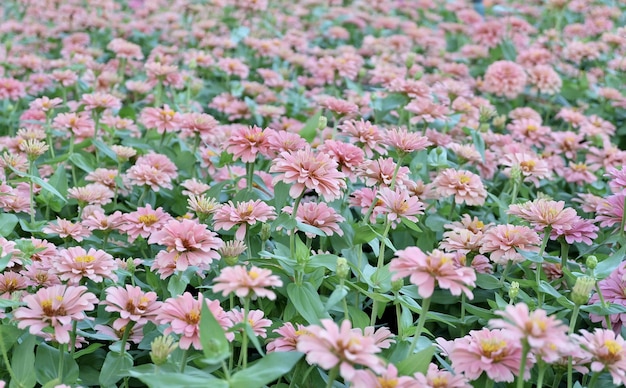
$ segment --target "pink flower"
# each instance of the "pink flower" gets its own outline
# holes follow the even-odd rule
[[[496,314],[502,316],[502,319],[491,319],[488,324],[494,328],[504,329],[509,338],[520,341],[525,341],[529,346],[531,351],[536,355],[540,355],[543,361],[550,363],[554,362],[560,359],[562,355],[568,352],[572,345],[567,334],[568,328],[565,324],[553,316],[548,316],[545,310],[540,309],[530,312],[528,306],[524,303],[519,303],[515,305],[508,305],[504,311],[496,311]]]
[[[104,251],[91,248],[87,251],[81,247],[71,247],[59,252],[59,256],[52,262],[53,267],[61,280],[67,281],[71,284],[78,284],[84,278],[88,278],[95,282],[101,282],[106,278],[117,280],[117,275],[113,272],[118,268],[112,256]]]
[[[571,208],[565,208],[565,201],[553,201],[540,198],[533,201],[528,201],[522,204],[510,204],[508,213],[519,217],[531,223],[535,230],[539,232],[543,231],[547,227],[561,234],[572,228],[572,223],[576,221],[578,217],[575,210]]]
[[[270,270],[252,267],[248,271],[245,266],[224,267],[218,276],[214,279],[215,284],[212,290],[217,293],[221,291],[224,297],[234,292],[238,297],[247,297],[249,294],[253,300],[259,297],[266,297],[271,300],[276,299],[276,293],[266,288],[271,287],[281,287],[283,284],[279,277],[273,274]]]
[[[139,157],[133,166],[128,170],[127,175],[133,185],[149,185],[153,190],[158,192],[161,187],[172,189],[171,181],[178,176],[176,165],[165,155],[151,153]]]
[[[11,299],[13,293],[17,291],[24,290],[28,287],[27,278],[24,276],[15,272],[9,271],[0,274],[0,298],[5,299]]]
[[[513,62],[504,60],[493,62],[487,69],[484,78],[484,82],[482,86],[484,90],[497,96],[503,96],[509,99],[513,99],[523,92],[527,81],[527,77],[523,67]]]
[[[93,110],[103,110],[108,109],[115,110],[120,109],[122,104],[120,99],[108,93],[97,92],[90,94],[83,94],[81,99],[86,111]]]
[[[622,168],[623,169],[617,169],[614,167],[608,167],[605,176],[610,178],[609,182],[609,186],[611,190],[614,194],[626,194],[626,169]]]
[[[66,344],[70,342],[70,333],[73,321],[80,321],[86,318],[85,311],[91,311],[98,302],[98,298],[94,294],[87,292],[87,286],[73,286],[57,285],[47,288],[42,288],[33,295],[27,295],[23,299],[26,306],[17,308],[13,314],[18,323],[20,329],[28,328],[31,334],[40,336],[44,335],[43,329],[51,326],[54,330],[54,338],[58,343]]]
[[[266,328],[272,325],[272,321],[268,319],[264,319],[264,312],[261,310],[251,310],[247,312],[246,321],[250,326],[255,334],[263,338],[266,338]],[[243,311],[236,309],[226,313],[228,317],[231,321],[233,326],[244,322],[244,318]]]
[[[365,154],[369,158],[373,158],[375,152],[381,155],[385,155],[387,152],[382,145],[384,139],[383,135],[379,130],[377,126],[368,121],[364,121],[361,119],[360,121],[352,120],[346,120],[338,127],[350,140],[362,148]]]
[[[163,279],[170,275],[175,271],[184,271],[190,266],[194,266],[204,270],[214,259],[219,259],[219,253],[216,251],[224,244],[217,236],[217,234],[207,229],[206,225],[200,224],[195,221],[187,219],[180,221],[173,219],[163,226],[163,228],[151,234],[148,243],[153,244],[155,243],[166,246],[166,249],[159,252],[156,257],[153,265],[153,269],[157,269]]]
[[[418,388],[417,381],[413,378],[408,376],[398,376],[398,370],[391,362],[384,371],[378,376],[370,370],[364,369],[356,370],[350,382],[352,388],[386,388],[390,387],[397,388]],[[425,388],[429,386],[419,386]]]
[[[385,370],[381,359],[375,355],[382,350],[375,344],[374,337],[366,336],[358,329],[352,329],[350,321],[344,320],[340,327],[330,319],[321,319],[321,326],[313,325],[306,327],[307,333],[300,336],[297,345],[297,350],[306,354],[306,359],[309,364],[316,364],[327,370],[339,366],[341,376],[349,381],[355,376],[356,370],[353,366],[360,365],[371,369],[377,373],[381,373]]]
[[[106,289],[106,293],[105,310],[111,312],[117,312],[121,315],[113,324],[125,326],[131,321],[140,324],[144,324],[155,319],[157,313],[163,303],[156,301],[158,295],[154,292],[143,292],[140,287],[136,286],[126,285],[125,288],[121,287],[110,287]]]
[[[142,124],[148,129],[156,129],[158,133],[162,134],[166,132],[170,132],[179,131],[183,124],[183,117],[177,112],[171,109],[168,105],[164,105],[163,108],[158,108],[148,107],[143,109],[140,116],[139,121]]]
[[[598,282],[599,287],[603,297],[606,302],[626,306],[626,261],[618,266],[608,277]],[[620,332],[623,326],[626,326],[626,313],[608,315],[612,325],[612,327],[607,329],[612,329],[617,332]],[[589,317],[592,322],[600,322],[606,328],[606,322],[605,317],[593,314],[589,314]],[[589,304],[594,304],[599,302],[600,298],[598,294],[594,293],[589,300]]]
[[[65,219],[61,219],[57,217],[57,224],[50,223],[42,229],[42,232],[49,234],[58,234],[60,238],[65,238],[70,237],[76,241],[80,242],[86,237],[90,236],[91,232],[87,228],[83,227],[79,222],[75,224]]]
[[[297,198],[302,195],[305,189],[315,190],[318,194],[323,196],[326,201],[331,201],[342,196],[342,189],[346,188],[345,175],[341,172],[337,170],[338,163],[328,155],[324,153],[314,153],[309,147],[293,152],[281,152],[277,158],[273,160],[270,172],[279,173],[273,180],[274,184],[280,181],[284,182],[288,184],[292,184],[289,193],[292,198]]]
[[[611,374],[614,384],[626,384],[626,341],[619,335],[610,330],[597,329],[592,333],[585,330],[580,330],[581,336],[576,336],[580,344],[585,350],[591,354],[591,371],[598,373],[602,372],[606,370]]]
[[[409,132],[405,129],[401,128],[395,128],[386,131],[384,143],[395,148],[400,153],[409,153],[425,149],[432,144],[428,139],[428,138],[417,133]]]
[[[512,166],[520,169],[524,182],[533,182],[537,188],[539,185],[539,180],[548,178],[552,175],[550,170],[546,161],[540,159],[536,156],[529,153],[520,152],[518,153],[508,154],[504,155],[504,160],[502,161],[502,165],[509,166],[502,171],[508,176],[511,177]]]
[[[236,226],[239,226],[234,238],[238,240],[244,240],[247,230],[258,222],[266,222],[275,219],[276,215],[274,207],[268,205],[261,200],[251,201],[244,202],[237,202],[236,206],[231,200],[227,204],[222,206],[215,212],[213,217],[215,231],[220,229],[229,230]]]
[[[536,232],[528,227],[508,224],[504,225],[498,225],[483,234],[482,245],[480,248],[480,253],[490,253],[490,257],[492,261],[498,264],[504,265],[509,261],[516,263],[526,260],[516,249],[534,252],[539,251],[538,245],[541,243],[541,239]]]
[[[415,196],[410,196],[406,190],[401,190],[397,188],[393,191],[386,187],[380,189],[378,196],[380,199],[381,205],[376,206],[379,213],[385,215],[387,219],[391,224],[394,229],[400,224],[402,218],[406,218],[408,221],[416,223],[419,220],[414,216],[423,214],[424,204]]]
[[[466,377],[461,374],[454,374],[446,370],[440,370],[435,363],[430,363],[426,376],[419,372],[414,375],[416,381],[421,388],[472,388]]]
[[[376,186],[387,187],[391,186],[397,165],[395,161],[391,158],[382,158],[382,157],[375,160],[368,160],[362,165],[360,174],[365,180],[365,185],[370,186]],[[397,186],[401,187],[405,186],[405,181],[407,180],[409,172],[409,168],[405,166],[401,166],[398,170],[396,174],[395,182]]]
[[[246,163],[252,163],[256,160],[257,154],[268,155],[269,147],[267,132],[261,128],[256,126],[250,127],[241,126],[234,129],[226,143],[226,150],[234,155],[234,160],[240,159]]]
[[[343,236],[343,232],[338,223],[345,221],[345,218],[336,212],[337,211],[323,202],[306,202],[299,205],[296,214],[296,220],[305,224],[319,228],[327,236],[331,236],[335,233],[340,236]],[[282,211],[292,215],[293,207],[287,206],[282,209]],[[312,239],[315,235],[307,232],[306,235]]]
[[[358,168],[364,161],[364,152],[361,148],[351,144],[333,140],[326,140],[322,145],[318,147],[318,151],[326,153],[338,163],[341,171],[354,183],[356,180],[356,173]]]
[[[226,331],[232,323],[226,315],[218,300],[212,300],[204,298],[202,294],[198,294],[198,299],[194,299],[190,292],[186,292],[182,295],[174,298],[169,298],[164,302],[159,311],[156,320],[161,324],[169,324],[169,327],[164,330],[164,336],[172,332],[180,335],[179,346],[183,349],[189,349],[191,345],[198,350],[202,350],[199,335],[199,325],[201,317],[202,306],[203,300],[222,328]]]
[[[443,289],[449,289],[453,295],[460,295],[462,291],[467,295],[469,299],[473,299],[473,294],[468,286],[475,287],[476,274],[473,269],[468,267],[461,267],[457,268],[454,264],[452,255],[446,254],[438,250],[432,251],[428,256],[417,247],[409,247],[395,252],[396,258],[391,260],[389,269],[392,273],[392,280],[395,280],[410,276],[409,281],[418,287],[418,293],[423,298],[428,298],[432,296],[436,284]]]
[[[271,341],[267,344],[267,352],[281,352],[296,351],[298,339],[301,335],[306,334],[306,330],[305,325],[297,324],[297,330],[291,322],[285,322],[284,325],[277,329],[273,330],[273,332],[278,334],[281,336]]]
[[[522,347],[520,342],[511,338],[504,330],[490,330],[484,327],[481,331],[473,330],[467,336],[450,341],[440,338],[436,341],[450,359],[453,369],[458,373],[462,373],[471,381],[478,379],[484,371],[490,379],[496,382],[512,382],[518,374],[522,355]],[[529,378],[532,363],[529,356],[524,378]]]
[[[626,199],[626,193],[620,193],[609,196],[598,204],[596,209],[597,215],[595,220],[600,222],[600,226],[604,227],[616,225],[621,225],[624,211],[624,203]]]
[[[592,240],[598,237],[596,232],[600,229],[592,223],[594,221],[580,218],[578,215],[575,220],[571,224],[571,229],[565,230],[552,230],[550,238],[552,240],[556,240],[559,236],[563,236],[568,244],[573,244],[574,242],[583,243],[590,245],[592,244]]]
[[[163,226],[173,218],[170,215],[164,212],[161,206],[154,211],[149,203],[144,207],[140,207],[134,212],[123,215],[123,224],[119,226],[120,230],[128,234],[128,239],[131,243],[139,236],[146,238],[152,233],[162,229]]]
[[[464,202],[468,205],[483,205],[487,196],[487,192],[479,176],[469,171],[461,170],[457,170],[451,168],[443,170],[439,173],[433,182],[437,191],[441,196],[446,197],[454,194],[455,204],[460,204]]]

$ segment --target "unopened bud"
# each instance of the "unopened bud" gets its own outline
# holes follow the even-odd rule
[[[516,182],[519,182],[522,178],[522,171],[520,166],[518,165],[513,165],[511,168],[510,175],[512,180]]]
[[[589,255],[586,260],[586,267],[592,270],[596,268],[598,264],[598,260],[596,256],[594,255]]]
[[[266,223],[264,223],[261,228],[260,237],[262,241],[266,241],[270,238],[271,234],[271,225]]]
[[[400,291],[404,285],[404,279],[401,278],[391,282],[391,291],[395,293]]]
[[[126,269],[129,273],[133,274],[136,270],[136,266],[133,258],[127,258],[126,261]]]
[[[497,112],[494,108],[487,106],[480,106],[479,109],[479,122],[482,123],[486,123],[496,116]]]
[[[584,276],[577,278],[571,294],[571,299],[575,304],[580,305],[586,304],[589,300],[590,294],[595,285],[595,279],[589,276]]]
[[[326,128],[327,126],[328,119],[324,116],[320,116],[318,122],[318,129],[322,130]]]
[[[506,115],[502,115],[495,117],[492,122],[494,127],[501,129],[504,128],[506,121]]]
[[[416,57],[414,53],[410,53],[406,56],[405,65],[407,69],[408,69],[412,68],[415,62]]]
[[[167,362],[169,355],[178,347],[178,343],[174,342],[173,338],[169,336],[160,336],[151,342],[151,348],[150,355],[152,362],[156,365],[162,365]]]
[[[339,278],[345,279],[348,275],[350,272],[350,268],[348,264],[346,259],[342,257],[337,258],[336,269],[336,273]]]
[[[225,243],[219,250],[220,255],[224,261],[228,266],[232,266],[236,265],[239,261],[239,256],[248,249],[248,248],[244,242],[239,240],[233,240]]]
[[[517,281],[513,281],[511,284],[508,294],[511,301],[514,301],[517,297],[519,294],[520,290],[520,286],[518,282]]]

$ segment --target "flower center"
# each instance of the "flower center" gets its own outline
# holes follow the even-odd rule
[[[528,172],[533,170],[536,165],[536,162],[533,160],[527,160],[529,161],[524,161],[520,162],[520,166],[524,172]]]
[[[459,180],[461,184],[466,184],[470,182],[470,177],[466,176],[467,175],[463,175],[459,177]]]
[[[605,340],[604,345],[609,353],[603,358],[611,360],[619,360],[621,359],[620,354],[622,350],[622,346],[619,344],[614,340]]]
[[[256,280],[260,275],[257,271],[253,270],[250,270],[248,273],[251,279]]]
[[[507,344],[506,341],[497,339],[488,339],[480,342],[481,348],[484,355],[485,356],[494,360],[495,361],[499,361],[504,358],[504,354],[501,354],[501,350],[505,348]]]
[[[185,315],[185,321],[187,324],[194,325],[199,323],[200,317],[200,312],[197,310],[193,309],[193,310],[186,314]]]
[[[147,215],[143,215],[138,217],[138,220],[142,223],[147,226],[150,226],[157,222],[158,220],[157,216],[153,214],[149,214]]]
[[[393,388],[397,387],[398,383],[398,379],[396,378],[392,378],[388,379],[384,377],[378,377],[377,380],[379,384],[379,387],[384,388]]]
[[[77,263],[81,263],[86,264],[94,262],[96,259],[94,256],[90,255],[83,255],[75,257],[74,261]]]
[[[437,376],[432,380],[432,384],[433,388],[443,388],[448,387],[448,381],[447,377],[443,376]]]

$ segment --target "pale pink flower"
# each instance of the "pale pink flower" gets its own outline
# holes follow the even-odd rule
[[[33,261],[30,265],[26,265],[24,270],[21,273],[27,278],[26,281],[28,286],[41,287],[49,287],[61,284],[61,282],[54,270],[49,262]]]
[[[362,148],[365,154],[368,158],[372,158],[376,152],[381,155],[385,155],[387,152],[383,146],[384,137],[377,126],[368,121],[360,120],[361,121],[351,120],[344,121],[338,128],[342,131],[341,133],[349,137],[350,140]]]
[[[541,239],[537,233],[528,227],[506,224],[504,225],[498,225],[485,232],[482,239],[482,245],[479,249],[480,253],[490,253],[490,259],[495,263],[504,265],[509,261],[516,263],[526,260],[517,250],[521,250],[535,252],[539,250],[538,246],[541,242]]]
[[[353,192],[349,200],[350,206],[355,207],[361,207],[361,215],[366,215],[373,203],[380,204],[383,202],[377,198],[378,191],[374,188],[362,188]],[[377,218],[380,213],[380,209],[376,210],[378,206],[374,206],[372,213],[370,216],[370,223],[375,223]]]
[[[603,297],[606,302],[626,306],[626,262],[619,265],[608,277],[598,282],[599,287]],[[619,313],[609,315],[610,320],[612,327],[607,328],[613,330],[616,332],[620,332],[623,326],[626,326],[626,313]],[[589,317],[592,322],[600,323],[606,328],[606,322],[605,317],[590,313]],[[598,293],[594,293],[591,297],[588,303],[593,304],[600,302],[600,298]]]
[[[384,143],[395,148],[400,153],[409,153],[425,149],[432,144],[428,139],[428,138],[417,133],[409,132],[403,128],[395,128],[386,131]]]
[[[244,162],[248,163],[252,163],[256,160],[257,154],[268,155],[269,147],[269,138],[266,130],[256,126],[249,127],[241,126],[232,131],[226,143],[225,148],[228,152],[233,154],[235,160],[240,159]]]
[[[559,233],[562,233],[572,228],[572,224],[578,217],[575,210],[571,208],[565,208],[565,201],[558,201],[548,200],[540,198],[533,201],[528,201],[522,204],[510,204],[508,213],[519,217],[527,221],[539,232],[544,231],[545,228],[549,227]]]
[[[591,245],[593,241],[592,240],[598,237],[596,232],[600,229],[596,226],[595,226],[592,220],[588,220],[577,216],[575,220],[572,221],[570,230],[554,230],[551,232],[550,239],[555,241],[558,237],[563,236],[568,244],[573,244],[574,242],[583,243],[587,245]]]
[[[296,220],[305,224],[319,228],[327,237],[336,234],[343,237],[343,232],[339,225],[341,222],[345,221],[345,218],[336,212],[337,211],[323,202],[306,202],[299,205],[296,214]],[[282,211],[292,215],[293,207],[287,206],[282,209]],[[312,239],[315,235],[307,232],[306,235]]]
[[[159,252],[156,257],[153,265],[153,269],[157,269],[163,279],[169,276],[175,271],[184,271],[190,266],[194,266],[204,270],[214,260],[219,258],[219,253],[216,251],[224,244],[217,236],[217,234],[207,229],[206,225],[200,224],[196,221],[187,219],[180,220],[172,219],[159,230],[152,233],[148,239],[148,243],[153,244],[165,245],[166,249]]]
[[[74,198],[80,203],[86,203],[90,205],[105,205],[112,202],[115,193],[108,187],[99,183],[94,183],[81,187],[75,187],[69,188],[67,194],[69,198]]]
[[[5,271],[4,273],[0,273],[0,298],[5,299],[11,299],[13,293],[21,290],[25,290],[28,286],[28,281],[26,277],[18,273],[10,271]]]
[[[252,299],[259,297],[266,297],[271,300],[276,299],[276,294],[267,288],[272,287],[280,287],[284,284],[277,275],[273,275],[270,270],[260,268],[252,266],[248,271],[245,266],[235,266],[231,267],[226,267],[221,270],[219,275],[214,280],[213,292],[221,292],[224,297],[234,292],[239,297],[247,297],[249,294]]]
[[[227,204],[223,205],[215,212],[213,217],[215,230],[229,230],[236,226],[238,227],[235,237],[238,240],[244,240],[247,230],[258,222],[263,223],[276,218],[275,208],[268,205],[260,200],[251,200],[246,202],[237,202],[236,206],[231,200]]]
[[[614,194],[626,194],[626,169],[624,168],[618,169],[614,167],[608,167],[607,172],[604,176],[608,177],[609,181],[608,183],[611,190]]]
[[[560,91],[562,84],[561,78],[551,65],[538,65],[528,69],[528,82],[531,86],[531,91],[535,91],[543,94],[552,95],[556,94]]]
[[[417,388],[417,383],[414,378],[407,376],[398,376],[398,370],[391,362],[379,376],[370,370],[364,369],[356,370],[350,382],[352,388],[386,388],[390,387],[397,388]]]
[[[247,313],[245,318],[255,334],[263,338],[266,338],[266,328],[272,325],[272,321],[268,319],[264,319],[264,312],[261,310],[251,310],[246,312]],[[231,321],[233,326],[244,322],[244,318],[243,311],[238,309],[234,309],[226,313],[228,317]]]
[[[144,207],[140,207],[134,212],[123,215],[123,224],[119,226],[120,230],[128,234],[128,239],[131,243],[138,237],[148,238],[151,233],[161,230],[164,225],[173,218],[160,207],[154,210],[149,203]]]
[[[109,215],[105,215],[101,208],[99,208],[88,214],[84,210],[82,217],[83,219],[82,224],[90,230],[104,230],[108,231],[117,230],[124,222],[122,213],[119,211],[113,212],[115,213]]]
[[[112,256],[104,251],[91,248],[87,251],[81,247],[72,247],[60,251],[58,257],[51,262],[57,274],[61,280],[70,282],[68,284],[79,284],[83,278],[87,278],[95,282],[102,282],[105,278],[117,280],[117,275],[113,272],[118,268]]]
[[[218,59],[217,66],[220,70],[224,71],[227,75],[235,75],[243,79],[248,78],[249,73],[249,69],[241,60],[234,58],[223,57]]]
[[[339,168],[352,182],[356,182],[356,174],[358,167],[364,163],[364,152],[361,148],[349,143],[333,140],[327,140],[317,148],[321,152],[326,153],[339,164]]]
[[[87,286],[73,286],[57,285],[52,287],[39,289],[35,294],[24,296],[23,301],[26,305],[15,310],[13,316],[18,322],[18,328],[23,329],[28,328],[31,334],[40,336],[44,335],[43,329],[51,326],[54,330],[54,338],[58,343],[66,344],[70,342],[70,332],[72,328],[72,322],[84,320],[86,318],[85,311],[94,310],[94,305],[98,303],[98,299],[93,293],[87,292]]]
[[[295,151],[303,148],[307,146],[307,141],[298,134],[284,130],[271,130],[266,129],[267,135],[268,150],[274,153],[278,153],[286,151]]]
[[[484,328],[480,330],[472,330],[467,336],[448,341],[438,337],[437,342],[451,361],[452,368],[458,373],[462,373],[471,381],[478,379],[483,372],[491,379],[497,382],[512,382],[518,374],[522,355],[522,347],[520,341],[513,339],[504,330],[491,330]],[[532,361],[529,356],[524,378],[529,378]]]
[[[192,344],[195,349],[202,350],[202,346],[200,340],[199,326],[203,302],[205,303],[221,327],[226,331],[231,326],[231,321],[226,315],[218,300],[212,300],[204,298],[202,294],[198,294],[198,299],[195,299],[188,291],[183,294],[174,298],[169,298],[164,302],[159,310],[156,320],[161,324],[166,324],[170,325],[164,330],[164,336],[172,332],[180,335],[179,344],[180,348],[185,349],[189,349]]]
[[[298,337],[297,350],[306,354],[306,359],[309,364],[316,364],[327,370],[339,366],[340,375],[349,381],[353,378],[356,372],[354,366],[359,365],[367,367],[377,373],[381,373],[385,370],[382,360],[375,355],[382,350],[375,344],[374,337],[363,335],[359,329],[353,329],[350,321],[344,320],[340,327],[330,319],[321,319],[321,326],[313,325],[306,327],[307,333]]]
[[[200,113],[192,112],[182,114],[182,127],[183,133],[190,135],[194,135],[207,136],[212,135],[220,123],[212,116],[205,113]]]
[[[386,216],[388,222],[390,222],[393,229],[395,229],[400,223],[402,218],[406,219],[410,222],[416,223],[419,220],[414,216],[423,214],[424,205],[417,196],[412,196],[405,190],[396,189],[392,190],[386,187],[382,187],[378,193],[381,204],[376,206],[379,214],[382,214]]]
[[[355,104],[351,102],[341,99],[333,97],[323,97],[318,102],[321,107],[328,109],[333,112],[342,115],[350,115],[355,114],[359,112],[359,107]]]
[[[494,328],[504,330],[510,338],[519,341],[524,341],[528,344],[531,351],[536,355],[540,355],[542,360],[548,363],[555,362],[572,347],[567,333],[569,329],[564,323],[553,316],[548,316],[545,310],[540,309],[530,312],[528,306],[524,303],[518,303],[515,305],[508,305],[504,311],[496,311],[496,314],[502,317],[502,319],[491,319],[488,324]]]
[[[512,167],[518,168],[521,172],[524,182],[532,182],[537,187],[539,187],[539,180],[548,178],[552,175],[547,162],[532,154],[524,152],[514,153],[504,155],[504,159],[501,164],[508,167],[503,170],[503,173],[509,177],[511,176]]]
[[[582,348],[591,354],[591,372],[600,373],[606,370],[611,374],[614,384],[626,384],[626,341],[618,334],[610,330],[596,329],[593,333],[583,330],[580,331],[581,335],[576,337]]]
[[[397,165],[393,158],[383,158],[381,157],[376,160],[368,160],[361,166],[361,170],[358,174],[365,179],[365,185],[370,186],[375,186],[388,187],[392,185],[395,170]],[[396,185],[401,187],[405,186],[405,181],[408,180],[409,168],[405,166],[401,166],[396,173],[395,180]]]
[[[516,97],[523,92],[527,81],[527,77],[523,67],[513,62],[502,60],[491,63],[485,73],[483,85],[482,86],[484,90],[497,96],[501,96],[512,99]]]
[[[128,170],[127,175],[133,185],[148,185],[153,190],[158,192],[162,187],[172,189],[172,180],[178,177],[176,165],[165,155],[150,153],[151,154],[141,156],[136,160],[135,164]]]
[[[281,352],[296,351],[298,339],[301,335],[306,334],[306,329],[304,325],[298,323],[296,327],[290,322],[285,322],[282,326],[277,329],[273,330],[273,332],[278,334],[281,336],[270,341],[267,345],[267,352]]]
[[[288,194],[293,198],[297,198],[304,193],[305,189],[314,190],[327,201],[331,201],[342,196],[342,189],[346,188],[345,175],[341,172],[337,170],[338,166],[337,162],[327,154],[323,153],[314,153],[309,147],[293,152],[281,152],[277,158],[273,160],[270,172],[279,173],[273,180],[274,184],[281,181],[292,185]]]
[[[391,260],[389,269],[392,273],[392,280],[396,280],[408,276],[411,283],[417,286],[419,295],[423,298],[428,298],[432,296],[436,284],[443,289],[449,289],[453,295],[460,295],[463,291],[469,299],[473,299],[473,294],[469,287],[475,287],[476,275],[474,269],[467,267],[455,267],[452,255],[444,253],[438,250],[433,250],[429,255],[425,254],[419,247],[409,247],[405,249],[396,251],[396,258]]]
[[[122,104],[120,99],[108,93],[96,92],[97,93],[85,94],[82,95],[81,100],[84,106],[86,111],[92,110],[101,111],[107,109],[115,110],[120,109]]]
[[[124,336],[125,331],[126,333],[126,325],[115,321],[112,326],[103,325],[99,324],[94,326],[96,333],[104,336],[109,337],[112,342],[120,341]],[[130,343],[139,344],[144,337],[143,332],[145,324],[134,324],[130,329],[125,347],[126,350],[129,350],[131,346]],[[58,386],[54,387],[58,388]]]
[[[436,364],[430,363],[429,367],[426,375],[418,372],[414,376],[416,382],[422,388],[473,388],[469,383],[467,378],[461,374],[454,374],[446,370],[438,368]]]
[[[463,170],[457,170],[450,168],[444,170],[439,173],[433,182],[437,191],[441,196],[446,197],[453,195],[456,204],[466,203],[468,205],[483,205],[487,196],[487,192],[479,176],[469,171]]]
[[[60,98],[55,98],[51,99],[46,96],[33,100],[29,105],[31,109],[37,109],[46,112],[52,110],[62,103],[64,101]]]
[[[57,217],[57,224],[50,223],[42,229],[42,232],[49,234],[58,234],[62,238],[71,238],[78,242],[82,242],[83,238],[87,237],[91,235],[91,231],[90,231],[79,223],[75,224],[67,220],[63,219]]]
[[[586,183],[592,184],[599,178],[593,173],[599,169],[595,166],[589,165],[584,162],[577,163],[570,161],[569,165],[565,169],[563,176],[566,182],[582,185]]]
[[[195,178],[187,179],[180,185],[186,189],[181,192],[184,195],[190,196],[194,195],[198,196],[209,190],[210,186],[207,184],[199,181]]]
[[[121,315],[113,324],[125,326],[131,321],[137,324],[144,324],[150,321],[154,321],[162,303],[157,301],[157,294],[154,292],[144,292],[140,287],[136,286],[126,285],[125,288],[121,287],[110,287],[105,290],[107,295],[104,304],[106,305],[105,310],[109,312],[117,312]]]
[[[597,205],[596,211],[597,215],[595,220],[600,222],[600,226],[604,227],[616,225],[621,225],[624,211],[624,203],[626,199],[626,193],[619,194],[614,194],[609,196]]]
[[[179,131],[183,124],[183,118],[180,113],[173,110],[166,104],[161,108],[148,107],[143,109],[140,116],[139,121],[142,124],[148,129],[156,129],[158,133],[163,134],[167,132],[172,132]]]

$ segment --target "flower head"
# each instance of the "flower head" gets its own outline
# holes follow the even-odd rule
[[[237,202],[236,205],[231,201],[219,208],[215,213],[213,218],[215,231],[221,229],[228,230],[236,226],[238,227],[235,238],[242,241],[245,237],[247,229],[259,222],[264,222],[275,219],[276,215],[274,207],[268,205],[260,200],[251,200],[246,202]]]
[[[446,197],[454,194],[455,203],[460,204],[465,202],[468,205],[483,205],[487,196],[487,192],[479,176],[469,171],[461,170],[457,170],[450,168],[440,172],[433,182],[439,195]]]
[[[58,257],[52,263],[60,279],[67,281],[71,284],[78,284],[84,278],[88,278],[95,282],[102,282],[106,277],[117,281],[117,276],[113,271],[117,269],[117,265],[112,256],[104,251],[91,248],[87,251],[81,247],[71,247],[60,252]]]
[[[247,297],[249,294],[254,300],[258,297],[266,297],[271,300],[276,299],[276,294],[267,288],[272,287],[281,287],[283,284],[279,277],[273,274],[270,270],[252,267],[248,271],[245,266],[236,266],[232,267],[226,267],[222,269],[220,275],[214,279],[215,284],[213,288],[214,292],[222,292],[224,297],[233,292],[240,297]]]

